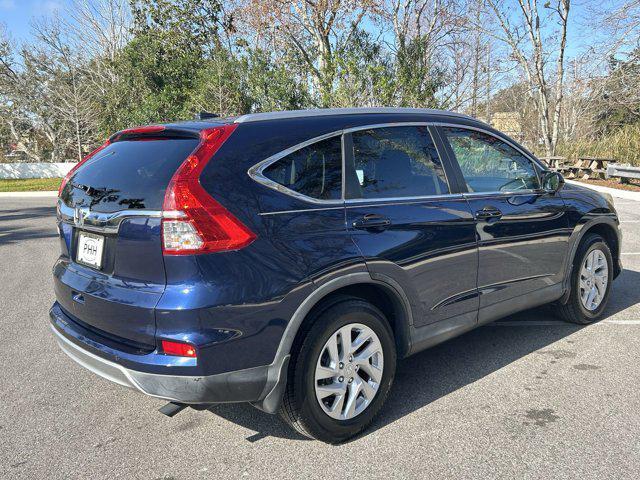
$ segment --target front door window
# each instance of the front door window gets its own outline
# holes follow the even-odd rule
[[[514,192],[540,189],[540,182],[535,168],[530,160],[517,150],[498,138],[478,131],[460,128],[443,128],[445,135],[454,152],[463,174],[469,192]]]

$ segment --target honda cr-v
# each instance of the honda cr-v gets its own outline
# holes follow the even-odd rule
[[[489,126],[463,115],[442,111],[382,108],[280,112],[148,126],[118,132],[71,171],[61,185],[57,208],[61,254],[53,270],[57,300],[50,311],[52,330],[62,349],[77,362],[104,378],[182,407],[202,408],[219,402],[249,402],[269,413],[280,412],[284,419],[303,434],[329,442],[340,442],[362,431],[379,412],[391,388],[397,360],[514,312],[553,302],[564,319],[584,325],[600,317],[607,303],[613,279],[620,273],[620,229],[612,201],[591,190],[567,184],[519,144]]]

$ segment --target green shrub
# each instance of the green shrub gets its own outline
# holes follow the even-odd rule
[[[634,124],[632,125],[627,125],[612,133],[595,140],[581,140],[558,145],[557,154],[558,155],[573,159],[587,156],[592,157],[611,158],[620,163],[629,163],[636,166],[640,166],[640,124]]]

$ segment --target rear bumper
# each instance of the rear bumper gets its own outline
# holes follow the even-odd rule
[[[206,376],[198,376],[150,373],[124,366],[116,361],[104,358],[89,350],[97,346],[84,344],[78,337],[74,337],[69,322],[59,322],[59,310],[52,308],[50,314],[52,332],[63,352],[76,362],[96,374],[115,383],[138,391],[147,395],[170,401],[187,404],[204,404],[242,402],[249,402],[270,413],[274,413],[279,405],[283,391],[289,357],[284,358],[279,364],[274,364]],[[123,356],[129,356],[128,364],[131,364],[131,356],[123,353]],[[167,369],[175,371],[176,367],[168,366]],[[141,355],[141,359],[150,355]],[[113,358],[118,359],[117,353]]]

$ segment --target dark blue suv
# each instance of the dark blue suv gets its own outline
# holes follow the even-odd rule
[[[57,206],[61,254],[53,270],[57,300],[50,311],[52,330],[62,349],[78,363],[111,381],[174,403],[174,412],[186,405],[199,409],[218,402],[249,402],[267,412],[278,413],[303,434],[329,442],[340,442],[363,430],[380,410],[392,384],[397,360],[504,316],[553,301],[564,319],[583,324],[596,320],[606,306],[612,281],[620,272],[620,226],[611,200],[587,189],[569,185],[516,142],[485,124],[463,115],[433,110],[380,108],[279,112],[142,127],[118,132],[70,172],[61,187]]]

